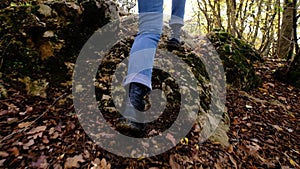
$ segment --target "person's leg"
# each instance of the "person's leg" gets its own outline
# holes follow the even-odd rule
[[[134,82],[140,83],[146,86],[151,89],[151,80],[153,63],[156,50],[159,39],[162,31],[163,17],[163,0],[138,0],[139,16],[139,32],[137,36],[134,41],[133,45],[130,52],[128,71],[124,85]]]
[[[171,35],[170,39],[168,43],[168,46],[172,48],[173,47],[175,48],[180,46],[180,39],[181,29],[184,24],[184,20],[185,8],[186,0],[172,0],[172,9],[171,20],[170,18],[169,24],[171,28]]]
[[[130,52],[128,70],[127,75],[124,82],[124,86],[129,85],[129,92],[128,90],[129,99],[126,104],[126,109],[122,114],[127,120],[121,124],[126,128],[137,130],[141,129],[133,121],[142,122],[143,117],[137,115],[137,110],[142,112],[145,108],[145,102],[144,97],[151,89],[151,81],[154,58],[157,46],[160,36],[162,32],[163,16],[163,0],[138,0],[139,16],[139,32],[137,36],[134,41],[133,45]]]

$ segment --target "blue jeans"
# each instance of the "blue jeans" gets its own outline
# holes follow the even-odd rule
[[[137,36],[134,41],[133,45],[130,52],[129,62],[127,75],[124,82],[124,85],[134,82],[140,83],[152,89],[151,82],[153,64],[157,46],[162,32],[163,22],[163,0],[138,0],[139,18],[139,32]],[[172,11],[171,18],[169,24],[179,24],[184,25],[184,14],[185,4],[186,0],[172,0]]]

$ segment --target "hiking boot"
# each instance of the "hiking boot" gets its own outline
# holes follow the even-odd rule
[[[129,96],[126,102],[125,109],[123,113],[122,112],[123,116],[120,120],[119,124],[117,124],[117,127],[122,130],[126,130],[138,132],[143,132],[145,128],[145,126],[143,122],[144,117],[143,113],[137,111],[145,111],[145,107],[146,103],[145,96],[150,93],[150,89],[146,86],[142,84],[133,82],[134,83],[130,83],[129,88],[128,96],[129,94]]]
[[[130,102],[134,107],[135,108],[139,111],[145,111],[145,106],[147,102],[145,98],[150,92],[150,89],[146,86],[142,84],[134,82],[132,83],[130,83],[129,90],[129,96]]]
[[[126,101],[126,106],[123,115],[124,116],[120,118],[120,122],[117,125],[118,128],[122,130],[128,131],[139,132],[144,130],[144,126],[143,123],[138,123],[137,120],[137,114],[136,110],[129,100],[129,98],[127,102]]]
[[[168,40],[167,45],[167,49],[170,51],[177,50],[181,49],[180,48],[183,43],[176,39],[176,38],[172,38]]]

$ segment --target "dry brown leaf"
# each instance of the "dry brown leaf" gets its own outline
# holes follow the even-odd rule
[[[273,127],[279,131],[283,131],[283,129],[277,125],[272,125],[272,127]]]
[[[277,98],[282,101],[286,102],[288,100],[285,98],[286,97],[280,96]]]
[[[28,148],[34,144],[34,140],[32,139],[30,140],[28,140],[30,141],[24,144],[23,145],[23,149],[30,149]]]
[[[17,147],[13,147],[13,148],[8,149],[8,152],[12,153],[15,157],[19,156],[19,151]]]
[[[50,137],[51,139],[55,139],[58,138],[59,134],[58,132],[54,132]]]
[[[42,132],[38,133],[37,133],[28,137],[28,139],[32,139],[30,138],[36,139],[37,137],[41,138],[43,134]]]
[[[219,164],[215,163],[214,165],[215,169],[222,169],[222,168]]]
[[[233,146],[231,145],[229,145],[228,149],[228,153],[232,153],[233,151]]]
[[[46,144],[50,143],[49,142],[48,138],[46,137],[48,136],[43,136],[42,142]]]
[[[52,126],[49,130],[49,135],[51,135],[55,132],[55,128],[53,127]]]
[[[94,159],[94,161],[92,161],[93,167],[90,168],[93,169],[110,169],[111,168],[111,164],[107,163],[106,159],[103,158],[100,162],[100,160],[101,159],[98,158]]]
[[[10,124],[14,123],[18,121],[18,118],[7,118],[7,123]]]
[[[47,161],[47,157],[43,155],[41,155],[36,162],[32,162],[32,167],[39,168],[45,168],[49,167],[49,165]]]
[[[235,167],[235,169],[238,169],[238,167],[235,159],[229,154],[229,158],[231,162],[232,162]]]
[[[39,126],[37,127],[32,129],[26,134],[30,134],[28,135],[33,134],[45,131],[47,127],[48,126]]]
[[[80,166],[79,162],[85,162],[85,161],[82,156],[81,154],[79,155],[75,155],[77,156],[67,158],[65,164],[64,163],[64,168],[72,168],[74,167],[79,168]]]
[[[93,166],[92,165],[91,169],[97,169],[101,166],[100,165],[101,162],[99,158],[95,158],[94,161],[91,162]]]
[[[232,123],[234,125],[236,125],[240,124],[239,120],[236,118],[235,117]]]
[[[8,157],[10,155],[8,153],[4,151],[0,151],[0,157],[5,158],[3,157]]]
[[[6,110],[1,110],[0,112],[0,116],[7,114],[9,112]]]
[[[181,168],[179,164],[175,161],[174,156],[175,155],[171,155],[169,161],[169,163],[172,169],[180,169]]]
[[[174,146],[176,146],[176,141],[174,137],[174,136],[169,133],[168,133],[166,137],[167,139],[171,141]]]
[[[54,164],[53,169],[63,169],[63,167],[59,164]]]
[[[111,165],[107,163],[106,159],[103,158],[101,161],[100,168],[103,169],[110,169],[111,167]]]
[[[0,162],[0,166],[4,166],[4,161],[5,163],[6,159],[1,159]]]
[[[18,124],[18,128],[23,128],[27,127],[33,123],[31,122],[23,122]]]

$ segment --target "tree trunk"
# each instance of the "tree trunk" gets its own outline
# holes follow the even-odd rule
[[[291,53],[292,51],[293,53],[293,45],[292,41],[293,35],[293,9],[295,8],[294,4],[292,0],[285,0],[284,3],[284,9],[282,17],[281,30],[280,36],[278,42],[278,50],[277,52],[279,57],[282,58],[289,58]]]
[[[291,61],[290,64],[285,67],[281,68],[275,72],[275,77],[278,79],[288,83],[297,87],[300,87],[300,55],[299,46],[297,42],[297,33],[296,35],[297,29],[297,21],[298,19],[296,10],[297,6],[297,0],[293,0],[292,4],[295,7],[291,8],[292,12],[292,22],[289,24],[291,24],[293,29],[292,30],[291,32],[293,32],[292,35],[293,39],[288,43],[291,43],[290,47],[292,48],[295,47],[296,53],[297,54],[293,57],[291,57]],[[291,53],[294,51],[290,51]]]

